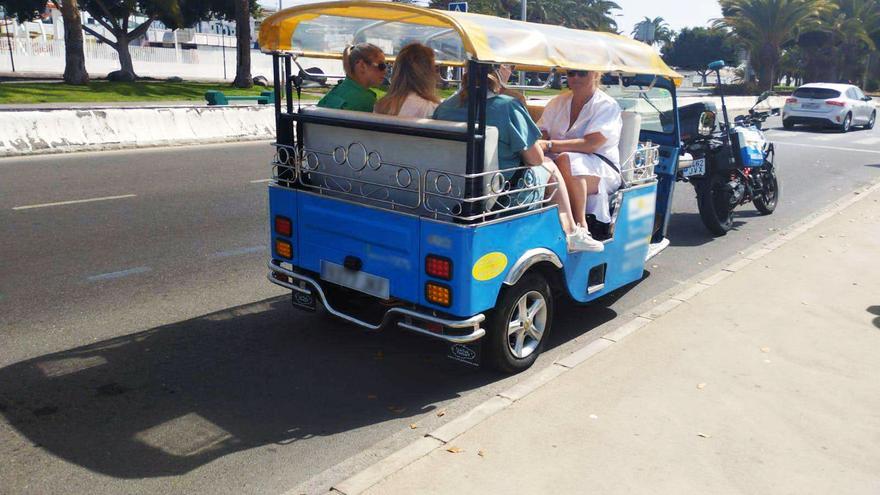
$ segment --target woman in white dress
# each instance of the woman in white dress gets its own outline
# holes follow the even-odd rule
[[[540,141],[542,149],[554,160],[566,180],[576,223],[587,228],[586,213],[594,214],[598,221],[607,223],[611,221],[609,206],[609,195],[614,193],[620,186],[621,182],[618,145],[622,128],[621,111],[618,103],[599,88],[601,74],[597,72],[568,70],[567,75],[570,91],[554,97],[546,106],[538,125],[542,131],[544,140]],[[607,163],[612,162],[617,170]]]
[[[390,86],[387,94],[377,102],[374,109],[375,113],[415,118],[431,118],[440,101],[436,93],[436,88],[438,77],[435,67],[435,57],[432,49],[419,43],[413,43],[404,47],[398,54],[394,63]]]

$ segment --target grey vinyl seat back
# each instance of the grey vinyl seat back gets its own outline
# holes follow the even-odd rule
[[[300,110],[301,114],[325,117],[363,124],[394,124],[402,133],[368,128],[362,129],[327,124],[303,123],[303,139],[304,151],[301,184],[314,191],[356,202],[433,217],[437,211],[460,209],[460,201],[451,198],[462,198],[467,159],[467,142],[405,134],[407,130],[417,131],[427,129],[446,131],[467,135],[467,124],[429,119],[406,118],[361,112],[313,107],[305,107]],[[493,175],[498,169],[498,133],[496,128],[488,127],[486,132],[484,192],[490,190]]]

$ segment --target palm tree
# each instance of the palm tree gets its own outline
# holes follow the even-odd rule
[[[671,42],[673,37],[673,32],[663,17],[656,17],[652,19],[646,16],[643,20],[636,23],[631,33],[633,37],[650,45],[664,45]],[[644,36],[644,29],[649,33],[653,33],[648,39],[640,39]],[[641,37],[638,34],[643,33]]]
[[[777,78],[777,71],[784,46],[794,42],[800,32],[814,28],[822,14],[832,7],[828,0],[719,0],[724,17],[715,21],[716,26],[729,28],[737,39],[749,52],[758,72],[760,89],[764,90],[771,89]]]
[[[880,36],[880,0],[833,0],[836,8],[830,16],[829,28],[836,46],[838,71],[839,78],[855,81],[863,78],[868,70],[869,58],[877,49],[874,39]]]

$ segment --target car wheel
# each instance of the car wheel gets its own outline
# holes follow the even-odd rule
[[[877,114],[875,110],[871,115],[869,122],[865,125],[865,129],[869,129],[867,130],[873,129],[876,120]]]
[[[852,114],[848,113],[844,119],[843,123],[839,126],[839,128],[840,132],[844,133],[848,132],[851,128],[852,120]]]
[[[518,373],[530,367],[541,352],[553,320],[553,297],[548,283],[539,272],[526,273],[513,287],[506,288],[501,295],[495,309],[490,315],[484,349],[491,367],[506,373]]]
[[[787,130],[790,130],[794,128],[794,124],[789,120],[783,120],[783,128]]]

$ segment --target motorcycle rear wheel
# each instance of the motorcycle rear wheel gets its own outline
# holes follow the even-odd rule
[[[779,189],[776,173],[774,168],[771,167],[766,169],[762,168],[759,172],[762,184],[762,189],[758,191],[753,199],[753,203],[756,209],[763,215],[768,215],[773,213],[778,203]]]
[[[704,226],[715,236],[724,236],[733,227],[733,210],[730,204],[730,193],[725,191],[724,186],[725,179],[717,175],[700,182],[696,187],[698,211]]]

